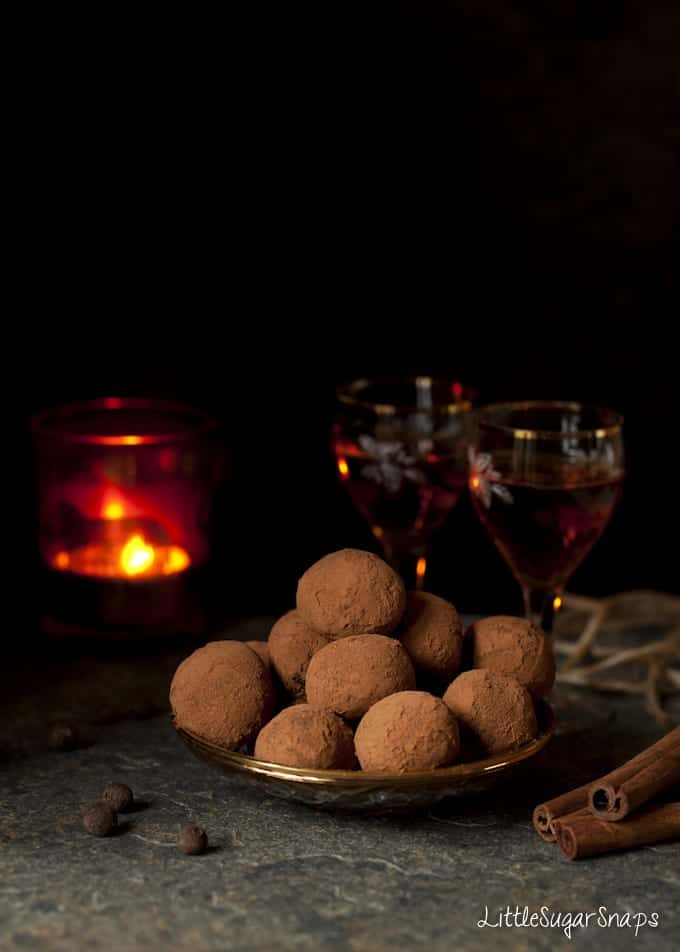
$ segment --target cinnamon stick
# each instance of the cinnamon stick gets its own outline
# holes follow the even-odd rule
[[[589,814],[562,818],[558,823],[559,836],[558,840],[561,851],[570,860],[585,858],[663,842],[680,840],[680,802],[645,809],[629,817],[623,822],[605,822]]]
[[[591,812],[587,805],[578,810],[559,817],[552,820],[550,825],[550,829],[555,838],[556,841],[559,842],[559,838],[561,826],[575,820],[585,817],[592,816]]]
[[[612,822],[622,820],[632,811],[660,795],[675,790],[680,791],[680,727],[669,733],[650,749],[655,752],[654,758],[637,772],[625,779],[608,777],[592,784],[588,792],[588,800],[590,809],[595,816]]]
[[[549,801],[538,805],[534,810],[532,820],[534,827],[543,840],[547,842],[555,842],[557,838],[553,825],[556,819],[587,809],[587,796],[590,785],[586,784]]]
[[[659,747],[674,747],[680,740],[680,727],[672,731],[658,742],[652,745],[621,766],[594,783],[585,784],[554,799],[538,805],[533,812],[533,825],[540,836],[547,842],[554,842],[557,838],[552,828],[553,821],[589,806],[589,793],[592,788],[605,789],[605,785],[610,784],[618,787],[657,759]]]

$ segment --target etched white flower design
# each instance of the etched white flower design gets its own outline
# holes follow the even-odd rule
[[[397,493],[405,481],[420,483],[425,480],[424,474],[414,465],[417,461],[416,457],[411,456],[406,450],[403,443],[398,441],[379,441],[368,435],[360,435],[358,439],[358,444],[371,462],[362,468],[362,476],[384,486],[389,493]]]
[[[497,481],[501,478],[501,474],[494,468],[491,453],[475,453],[474,448],[469,448],[470,474],[470,489],[481,501],[485,508],[490,508],[493,494],[506,504],[512,504],[514,500],[512,495],[508,488]]]
[[[585,449],[579,446],[577,441],[564,440],[563,443],[563,451],[567,459],[571,463],[585,463],[589,462],[600,463],[613,466],[615,461],[615,454],[613,446],[609,443],[604,443]]]

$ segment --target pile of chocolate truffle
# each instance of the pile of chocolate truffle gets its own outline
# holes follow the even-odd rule
[[[177,725],[225,749],[253,753],[259,759],[281,765],[318,769],[356,769],[392,773],[423,771],[518,749],[536,737],[538,731],[533,702],[549,692],[555,673],[552,649],[541,631],[524,619],[506,616],[481,619],[464,632],[455,606],[434,594],[406,591],[402,579],[375,554],[347,548],[326,556],[309,568],[298,582],[297,608],[277,620],[267,642],[213,641],[195,652],[178,667],[169,694]]]

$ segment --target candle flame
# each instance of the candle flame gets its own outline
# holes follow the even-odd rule
[[[133,535],[125,544],[122,549],[120,555],[120,564],[123,571],[126,575],[138,575],[144,573],[152,566],[155,559],[155,552],[153,546],[147,544],[141,535]]]
[[[166,560],[163,567],[163,574],[173,574],[181,571],[187,568],[190,563],[190,558],[185,550],[177,546],[171,546],[168,551]]]
[[[563,602],[562,597],[558,595],[554,597],[553,604],[553,609],[556,613],[561,607]]]
[[[124,514],[124,509],[122,503],[116,500],[112,500],[105,503],[102,509],[103,518],[110,520],[118,520],[123,518]]]
[[[427,565],[427,559],[423,556],[418,558],[416,565],[416,589],[421,590],[423,586]]]
[[[97,435],[90,438],[91,442],[101,445],[112,446],[132,446],[146,444],[154,441],[154,436],[146,436],[130,434],[115,434],[113,435]]]
[[[127,538],[124,544],[90,544],[70,551],[60,550],[51,558],[51,565],[56,569],[81,575],[117,579],[124,578],[147,579],[182,572],[190,566],[191,558],[185,549],[176,545],[153,545],[147,542],[141,533],[135,533]]]
[[[337,463],[338,468],[341,478],[345,479],[349,478],[349,467],[345,458],[343,457],[339,457]]]

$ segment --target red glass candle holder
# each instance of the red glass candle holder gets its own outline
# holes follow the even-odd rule
[[[48,630],[74,632],[108,632],[119,634],[196,629],[198,606],[193,594],[195,578],[210,557],[209,516],[222,465],[214,438],[216,421],[200,410],[169,402],[123,398],[109,398],[58,407],[36,415],[32,422],[37,472],[39,554],[47,571],[48,602],[46,620]]]

